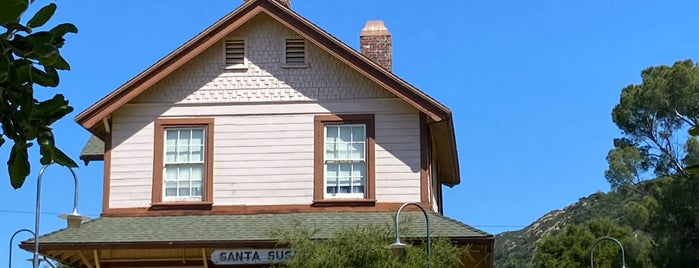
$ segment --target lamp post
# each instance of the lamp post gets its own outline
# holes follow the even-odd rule
[[[13,240],[15,237],[17,235],[22,232],[27,232],[34,236],[34,232],[28,229],[21,229],[17,231],[11,236],[9,243],[9,250],[8,263],[8,267],[11,268],[12,262],[12,252]]]
[[[600,241],[605,240],[611,240],[615,242],[620,247],[621,251],[622,264],[622,268],[626,268],[625,258],[624,249],[621,242],[618,240],[612,237],[607,236],[603,236],[603,237],[598,238],[593,244],[590,250],[590,260],[591,268],[594,268],[594,250],[596,246]]]
[[[413,202],[409,202],[404,204],[397,210],[395,218],[395,234],[396,238],[395,242],[389,245],[388,248],[392,250],[396,255],[402,254],[408,246],[400,241],[399,228],[399,219],[400,213],[406,206],[411,205],[418,207],[424,215],[426,223],[426,235],[427,243],[426,247],[428,262],[428,268],[431,267],[431,254],[430,231],[430,227],[428,215],[425,209],[417,203]]]
[[[15,237],[17,235],[22,232],[27,232],[34,236],[34,232],[28,229],[21,229],[17,231],[11,236],[9,243],[9,247],[8,264],[8,268],[11,268],[12,262],[12,250],[13,240]],[[52,263],[47,260],[45,256],[42,256],[44,261],[46,261],[51,267],[56,268]],[[31,261],[32,261],[32,259],[28,259]]]
[[[42,166],[37,181],[37,191],[36,198],[35,219],[34,242],[33,265],[34,268],[38,268],[40,260],[39,259],[39,236],[40,214],[40,205],[41,183],[43,175],[45,171],[52,163]],[[84,220],[90,219],[87,217],[83,216],[78,213],[78,197],[79,185],[76,173],[72,168],[68,168],[73,176],[74,182],[74,199],[73,210],[71,214],[63,214],[58,217],[67,219],[69,228],[79,227],[80,223]]]

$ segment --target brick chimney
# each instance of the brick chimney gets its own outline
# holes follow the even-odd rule
[[[292,0],[273,0],[275,1],[282,4],[283,5],[289,8],[290,8],[290,1]],[[247,2],[251,0],[249,0],[244,0],[244,2]]]
[[[392,64],[392,41],[390,33],[384,24],[384,22],[379,20],[369,20],[360,33],[360,52],[377,63],[381,66],[391,72]]]

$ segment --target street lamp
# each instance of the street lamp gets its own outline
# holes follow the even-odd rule
[[[45,171],[52,163],[42,166],[37,181],[36,207],[35,212],[35,219],[34,242],[33,265],[34,268],[39,268],[39,234],[40,212],[40,205],[41,183],[42,178]],[[74,179],[74,199],[73,210],[71,214],[63,214],[58,217],[65,218],[68,222],[68,228],[78,228],[83,220],[88,220],[90,217],[83,216],[78,213],[78,197],[79,185],[76,173],[72,168],[68,167]]]
[[[400,207],[396,213],[395,220],[395,234],[396,238],[395,242],[389,245],[388,248],[392,250],[395,255],[403,255],[408,245],[401,242],[399,232],[399,219],[400,213],[406,206],[411,205],[418,207],[424,215],[426,223],[426,235],[427,243],[426,247],[428,262],[428,268],[431,267],[431,262],[430,231],[430,227],[428,215],[425,209],[417,203],[413,202],[409,202],[404,204]]]
[[[27,232],[34,236],[34,232],[28,229],[20,229],[13,234],[10,239],[9,243],[8,268],[11,268],[12,262],[12,254],[13,240],[15,236],[22,232]],[[44,261],[48,263],[51,267],[56,268],[51,262],[47,260],[45,256],[42,256],[43,260]],[[29,259],[30,262],[33,259]]]
[[[620,247],[621,251],[622,264],[622,268],[626,268],[625,258],[624,249],[620,241],[614,238],[608,236],[604,236],[597,239],[593,244],[590,250],[590,260],[591,268],[594,268],[594,250],[596,246],[600,241],[605,240],[611,240],[615,242]]]

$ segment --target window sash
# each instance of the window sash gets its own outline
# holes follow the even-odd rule
[[[342,197],[361,198],[365,196],[366,190],[367,169],[366,158],[367,147],[366,128],[366,124],[326,124],[324,128],[324,170],[325,192],[326,196],[333,197]]]
[[[204,160],[206,143],[205,138],[205,127],[193,127],[191,128],[165,128],[163,179],[163,190],[162,197],[164,201],[199,201],[203,200],[203,183],[205,175],[205,165]]]

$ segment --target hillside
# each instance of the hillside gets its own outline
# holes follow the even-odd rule
[[[521,230],[506,232],[496,235],[496,240],[494,260],[495,266],[500,268],[531,267],[531,261],[536,243],[539,239],[548,234],[555,234],[565,226],[571,224],[581,224],[593,218],[603,216],[616,220],[617,222],[621,220],[623,212],[624,197],[619,192],[613,192],[605,193],[599,192],[586,197],[581,198],[576,202],[560,210],[554,210],[544,215],[528,226]]]

